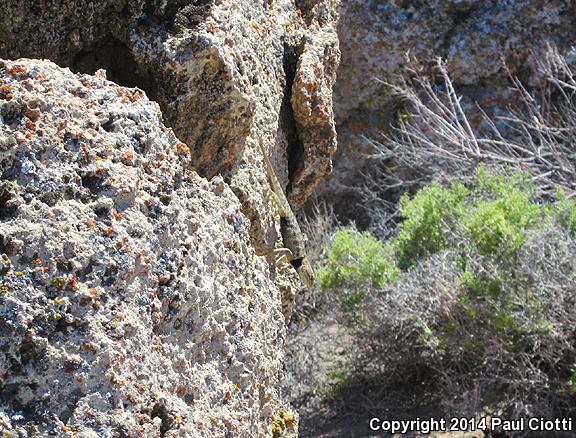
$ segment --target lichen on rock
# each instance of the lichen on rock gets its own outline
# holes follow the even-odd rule
[[[0,20],[0,57],[11,59],[22,57],[47,58],[76,72],[91,73],[105,68],[109,78],[121,85],[141,88],[161,106],[165,122],[190,149],[190,165],[203,177],[223,176],[241,202],[242,211],[250,220],[252,243],[260,254],[266,254],[278,238],[277,221],[272,205],[266,201],[266,178],[261,156],[254,142],[262,142],[269,153],[293,208],[299,209],[322,179],[331,171],[331,158],[336,148],[336,136],[332,98],[332,88],[339,59],[337,27],[339,0],[294,1],[290,0],[261,1],[211,0],[196,2],[177,0],[156,1],[148,0],[94,2],[63,0],[57,8],[52,5],[8,0],[3,3],[4,13]],[[278,283],[291,284],[286,297],[293,296],[300,285],[293,271],[287,278],[280,279]],[[284,308],[290,309],[290,298],[286,298]]]
[[[17,436],[147,437],[170,436],[270,436],[274,415],[282,405],[277,392],[284,331],[279,292],[267,274],[266,260],[257,256],[250,242],[250,225],[236,196],[220,176],[207,181],[190,168],[190,148],[163,125],[160,109],[142,90],[122,87],[107,80],[102,70],[93,75],[76,75],[48,61],[20,60],[0,62],[0,254],[0,430]]]

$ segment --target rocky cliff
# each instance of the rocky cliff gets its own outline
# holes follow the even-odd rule
[[[294,209],[300,208],[314,190],[342,206],[345,214],[359,212],[347,188],[370,164],[361,156],[367,145],[363,136],[376,137],[396,118],[398,103],[377,79],[392,80],[405,68],[407,52],[422,61],[424,74],[435,55],[444,57],[459,92],[497,113],[509,100],[506,68],[529,83],[536,80],[537,51],[549,41],[565,48],[575,35],[574,0],[497,1],[247,0],[68,0],[33,2],[4,0],[0,24],[0,78],[0,273],[0,428],[16,436],[74,435],[79,436],[262,436],[296,433],[298,419],[278,396],[285,328],[300,281],[290,264],[276,265],[273,249],[281,245],[279,225],[258,143],[268,152]],[[319,184],[330,173],[338,126],[339,146],[334,177]]]
[[[331,90],[340,57],[336,29],[338,1],[188,1],[172,0],[24,2],[6,1],[0,21],[0,57],[6,59],[0,67],[1,160],[0,225],[2,281],[0,299],[0,429],[14,436],[277,436],[296,433],[298,419],[278,396],[286,322],[300,281],[290,264],[275,265],[273,249],[280,244],[277,211],[268,194],[268,182],[257,143],[268,150],[292,206],[299,208],[322,177],[329,172],[336,142]]]
[[[241,201],[243,212],[250,219],[252,240],[259,254],[269,254],[277,237],[272,205],[265,195],[267,183],[256,142],[262,142],[273,158],[277,173],[294,208],[301,207],[316,185],[331,169],[331,157],[337,147],[332,98],[332,88],[339,60],[339,52],[336,25],[339,0],[292,1],[178,0],[158,1],[150,0],[93,2],[65,0],[58,3],[39,4],[10,0],[4,3],[4,13],[0,20],[0,58],[48,58],[77,72],[92,73],[101,68],[106,69],[109,78],[121,85],[139,87],[160,104],[166,123],[190,149],[192,167],[202,176],[209,178],[221,174]],[[282,287],[287,315],[298,284],[294,270],[288,270],[276,281]]]
[[[122,85],[139,87],[160,104],[166,120],[180,139],[191,147],[192,164],[202,176],[211,177],[219,173],[231,174],[240,170],[248,139],[263,140],[279,159],[280,172],[289,188],[290,199],[299,207],[318,181],[330,168],[330,157],[336,146],[332,106],[332,87],[339,59],[338,40],[335,32],[338,0],[293,1],[171,0],[161,2],[152,0],[120,1],[65,1],[42,5],[9,0],[3,5],[4,13],[0,22],[0,57],[11,59],[22,57],[48,58],[75,71],[92,73],[101,68],[107,69],[110,79]]]

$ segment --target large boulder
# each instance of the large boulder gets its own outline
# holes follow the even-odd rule
[[[296,5],[290,0],[252,0],[240,2],[233,0],[135,0],[111,1],[65,0],[55,3],[8,0],[3,3],[3,13],[0,19],[0,57],[12,59],[20,57],[48,58],[75,71],[91,73],[101,68],[107,69],[110,78],[121,85],[138,86],[160,103],[166,121],[180,139],[191,147],[191,163],[200,175],[210,177],[219,174],[232,175],[248,166],[240,164],[251,159],[243,154],[251,138],[261,141],[277,156],[280,176],[289,188],[289,198],[295,207],[300,207],[320,179],[330,171],[330,159],[337,145],[332,105],[332,88],[339,59],[338,41],[336,31],[338,1],[328,0],[302,2]]]
[[[0,57],[11,59],[20,57],[47,58],[76,72],[93,73],[99,69],[107,69],[108,78],[121,85],[141,88],[161,106],[165,122],[190,149],[190,166],[207,179],[221,174],[241,201],[242,211],[250,221],[250,236],[258,254],[267,255],[270,264],[274,263],[272,248],[279,243],[279,229],[275,205],[268,197],[268,181],[258,143],[268,152],[291,205],[297,210],[302,206],[315,187],[331,170],[331,159],[336,149],[336,134],[332,101],[332,90],[340,55],[336,30],[339,0],[315,0],[294,2],[290,0],[130,0],[112,1],[64,0],[57,2],[26,2],[6,0],[0,20]],[[295,294],[300,286],[295,270],[277,269],[276,284],[281,287],[285,314],[289,318]]]
[[[296,430],[298,420],[282,403],[277,392],[285,332],[279,291],[272,280],[266,259],[257,256],[251,243],[249,222],[242,212],[239,200],[222,178],[204,179],[191,169],[191,149],[163,125],[160,108],[139,89],[121,87],[106,79],[104,70],[92,75],[76,75],[46,60],[0,61],[0,430],[5,436],[160,437],[270,436]]]

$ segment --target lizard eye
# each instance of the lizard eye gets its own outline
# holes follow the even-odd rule
[[[303,257],[299,258],[296,258],[291,260],[291,265],[296,269],[300,268],[302,265],[303,261]]]

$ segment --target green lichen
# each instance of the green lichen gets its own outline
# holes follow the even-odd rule
[[[292,427],[296,424],[297,420],[293,412],[283,408],[279,408],[276,412],[272,419],[271,425],[272,427],[272,434],[273,438],[277,438],[281,437],[288,428]]]
[[[61,289],[65,287],[66,283],[66,279],[62,277],[56,277],[52,279],[51,284],[56,287]]]

